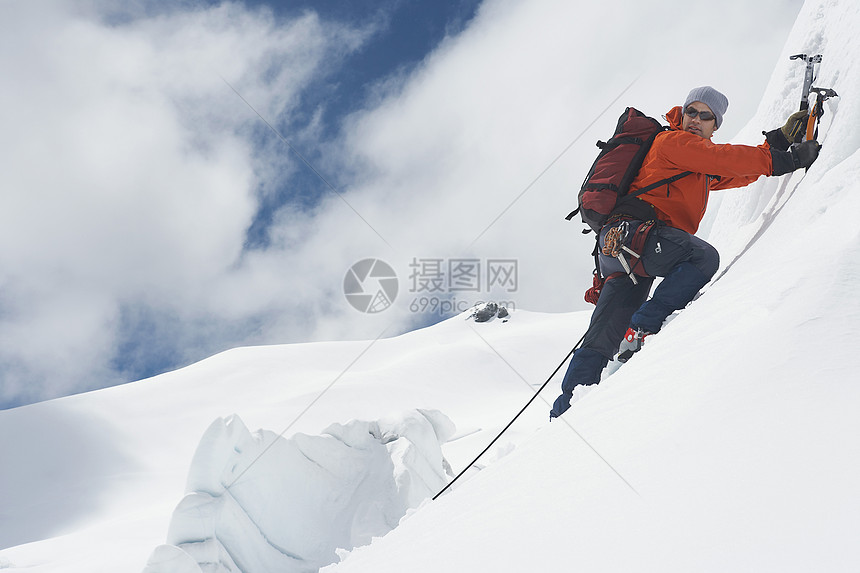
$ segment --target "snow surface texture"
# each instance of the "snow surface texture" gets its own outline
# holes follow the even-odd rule
[[[295,435],[287,440],[268,431],[252,435],[237,416],[216,420],[204,435],[192,462],[186,496],[175,510],[168,534],[168,544],[156,548],[144,573],[265,573],[273,571],[302,573],[314,571],[337,560],[336,549],[363,545],[393,529],[406,512],[443,487],[452,473],[439,447],[454,434],[454,425],[440,412],[417,410],[398,420],[331,425],[322,436]]]
[[[842,97],[830,105],[820,134],[825,147],[811,170],[714,195],[703,234],[720,249],[724,273],[628,363],[597,386],[576,394],[571,411],[549,424],[549,403],[556,397],[560,376],[469,474],[437,500],[408,512],[395,529],[322,568],[325,573],[362,573],[463,571],[756,572],[860,572],[860,415],[860,360],[854,340],[860,317],[860,228],[853,221],[860,209],[860,37],[860,5],[853,1],[809,0],[802,9],[754,119],[736,141],[759,143],[762,130],[777,127],[797,106],[804,66],[787,58],[796,53],[824,54],[816,85],[835,88]],[[457,318],[392,339],[237,349],[175,372],[133,384],[0,413],[0,569],[33,573],[141,572],[149,557],[182,573],[238,563],[234,555],[262,546],[262,537],[314,522],[318,511],[334,508],[333,498],[350,499],[347,507],[379,502],[348,475],[327,501],[291,515],[278,496],[256,496],[245,479],[256,475],[261,486],[299,485],[285,461],[305,439],[314,453],[340,442],[324,432],[333,421],[390,419],[391,412],[437,409],[457,424],[458,432],[441,449],[455,471],[464,468],[531,396],[586,328],[589,314],[550,315],[516,311],[509,320],[478,324]],[[341,436],[367,427],[367,444],[368,476],[381,480],[382,468],[404,468],[370,432],[373,422],[355,422],[334,431]],[[264,431],[249,439],[233,411],[251,427],[280,429],[298,416],[298,423],[226,494],[221,490],[275,434]],[[205,500],[197,520],[174,510],[189,476],[193,499]],[[240,546],[231,546],[224,535],[243,522]],[[212,425],[211,442],[198,440]],[[388,493],[394,479],[377,484]],[[284,551],[299,552],[278,537]],[[311,495],[324,489],[308,482]]]

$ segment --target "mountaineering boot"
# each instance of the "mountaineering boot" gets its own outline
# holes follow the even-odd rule
[[[609,359],[596,350],[589,348],[580,348],[575,351],[561,385],[562,393],[554,402],[550,415],[551,419],[560,416],[569,409],[575,387],[581,385],[587,386],[599,383],[602,370],[606,367]]]
[[[641,329],[630,327],[627,331],[619,347],[619,352],[617,356],[617,360],[622,363],[627,362],[633,355],[641,349],[644,344],[644,338],[651,334]]]

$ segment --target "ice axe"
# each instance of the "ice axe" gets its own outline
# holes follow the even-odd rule
[[[800,59],[806,62],[806,67],[803,87],[800,106],[800,110],[805,110],[809,108],[808,96],[811,90],[814,79],[814,65],[822,61],[822,55],[817,55],[798,54],[790,56],[790,60],[795,60]]]
[[[824,113],[823,103],[828,99],[832,97],[838,97],[838,94],[832,88],[820,88],[812,87],[810,92],[816,94],[815,102],[809,116],[806,133],[806,140],[817,140],[818,134],[818,125]]]
[[[789,57],[792,60],[802,60],[806,63],[806,67],[800,105],[800,110],[809,110],[809,96],[811,92],[816,94],[815,102],[807,120],[806,137],[807,141],[817,139],[818,123],[824,112],[823,103],[831,97],[838,97],[838,95],[832,88],[817,88],[812,85],[815,79],[814,69],[815,65],[821,63],[822,59],[822,55],[797,54]]]

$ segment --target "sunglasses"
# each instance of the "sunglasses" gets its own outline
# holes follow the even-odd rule
[[[703,111],[697,110],[692,107],[687,107],[684,113],[688,116],[692,118],[699,117],[701,121],[709,121],[715,119],[715,115],[708,111]]]

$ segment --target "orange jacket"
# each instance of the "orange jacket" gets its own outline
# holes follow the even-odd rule
[[[676,106],[665,115],[671,129],[658,134],[630,188],[631,192],[685,171],[693,173],[672,183],[659,187],[639,196],[655,207],[659,219],[668,225],[692,233],[696,232],[705,212],[710,191],[744,186],[748,185],[763,175],[772,175],[773,169],[770,148],[767,143],[757,146],[726,144],[717,144],[700,136],[681,130],[682,106]]]

